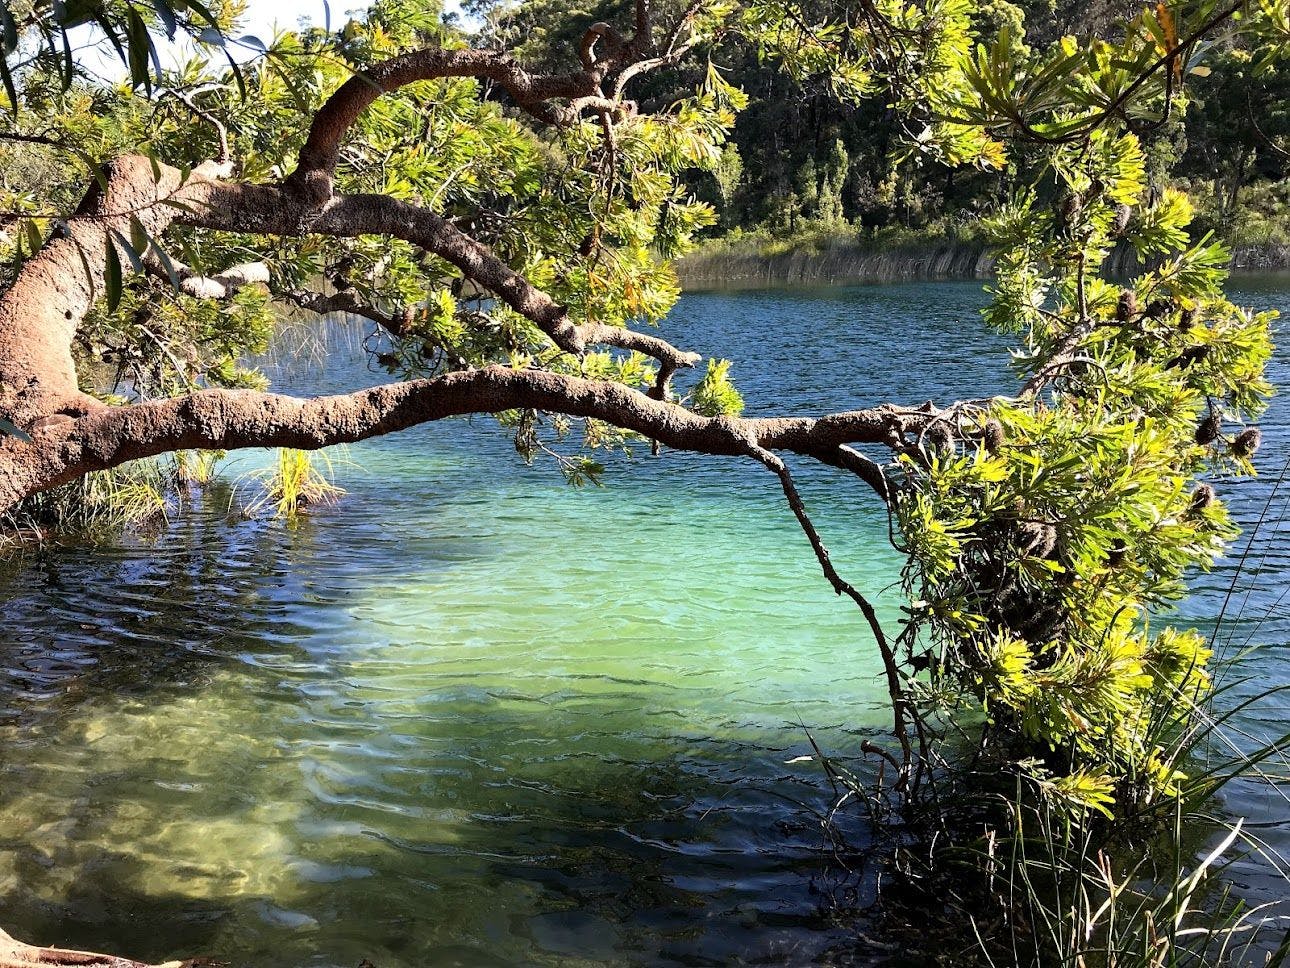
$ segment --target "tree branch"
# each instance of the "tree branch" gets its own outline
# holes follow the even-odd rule
[[[506,53],[493,50],[433,48],[398,55],[350,78],[331,96],[315,116],[295,169],[285,184],[313,206],[321,205],[331,197],[334,174],[342,140],[359,115],[381,96],[414,82],[452,77],[473,77],[490,79],[503,87],[523,110],[548,123],[563,124],[572,120],[572,116],[546,103],[553,99],[597,97],[607,64],[565,74],[533,74]]]
[[[903,789],[913,762],[907,719],[909,712],[901,681],[899,664],[873,607],[866,597],[840,576],[832,562],[828,551],[808,514],[788,468],[782,459],[764,448],[755,444],[750,447],[748,454],[776,474],[789,505],[808,540],[824,574],[838,595],[846,595],[860,608],[873,634],[883,662],[893,714],[893,732],[902,749],[903,763],[897,788]]]
[[[198,962],[185,962],[173,961],[154,966],[116,956],[69,949],[45,947],[20,942],[0,929],[0,968],[63,968],[67,966],[79,966],[83,968],[197,968]]]
[[[210,229],[294,236],[312,233],[340,237],[387,235],[413,243],[452,264],[477,285],[492,292],[508,306],[537,325],[559,348],[579,356],[594,344],[642,352],[676,368],[692,367],[701,357],[696,353],[680,350],[659,337],[605,324],[574,324],[563,306],[515,271],[489,249],[434,212],[403,201],[377,194],[337,195],[316,212],[290,193],[272,186],[252,186],[212,182],[205,203],[189,213],[174,213],[179,221]]]
[[[281,446],[310,449],[363,440],[454,415],[532,409],[598,419],[678,449],[715,455],[744,456],[754,447],[813,455],[841,442],[879,443],[888,437],[890,423],[900,419],[895,408],[885,407],[818,418],[708,418],[614,382],[588,380],[539,370],[496,366],[369,388],[349,394],[303,399],[277,394],[235,390],[206,390],[177,398],[121,407],[107,407],[35,430],[32,443],[0,436],[0,465],[11,471],[0,478],[0,511],[27,495],[127,461],[183,449],[232,449]]]

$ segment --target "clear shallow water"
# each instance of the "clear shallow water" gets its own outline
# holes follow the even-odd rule
[[[850,909],[866,901],[867,879],[832,859],[810,810],[828,801],[816,767],[786,762],[811,750],[803,726],[829,751],[850,752],[887,721],[873,645],[857,612],[829,592],[769,473],[740,463],[672,453],[612,464],[607,488],[572,491],[549,466],[525,467],[488,421],[455,421],[354,447],[337,472],[349,495],[296,526],[228,520],[220,488],[161,532],[108,546],[62,549],[0,569],[0,924],[20,937],[157,958],[214,953],[236,965],[423,965],[804,962],[857,949]],[[1001,340],[981,334],[978,283],[941,283],[816,291],[688,295],[664,328],[690,348],[732,358],[751,413],[811,413],[879,402],[980,395],[1009,386]],[[823,469],[802,468],[802,488],[844,573],[872,592],[894,582],[900,560],[884,542],[885,520],[860,483]],[[1283,610],[1257,627],[1290,575],[1285,531],[1261,561],[1263,582],[1232,629],[1277,646],[1256,660],[1259,677],[1282,679],[1290,633]],[[283,360],[275,382],[300,393],[369,383],[354,334],[335,330],[328,365]],[[1284,461],[1290,421],[1282,404],[1269,416],[1265,468]],[[1203,580],[1187,613],[1209,617],[1231,577]],[[1233,495],[1243,517],[1266,505],[1266,481]],[[1290,286],[1249,282],[1249,300],[1274,305]],[[1273,823],[1278,807],[1246,790],[1246,805]],[[900,602],[893,588],[877,598],[888,621]],[[1269,891],[1250,868],[1251,891]]]

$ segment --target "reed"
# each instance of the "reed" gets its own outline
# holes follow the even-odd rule
[[[247,473],[238,481],[256,484],[258,489],[256,496],[241,506],[242,513],[249,517],[270,514],[274,517],[290,521],[297,519],[306,507],[333,503],[344,493],[344,489],[334,483],[336,464],[341,460],[348,463],[347,459],[334,457],[326,452],[315,452],[289,448],[278,448],[275,462],[271,466]],[[232,500],[236,501],[239,488],[235,486]]]

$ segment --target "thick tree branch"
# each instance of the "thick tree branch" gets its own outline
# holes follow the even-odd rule
[[[537,325],[562,349],[579,355],[595,344],[642,352],[676,368],[694,366],[700,355],[680,350],[658,337],[623,328],[598,324],[577,325],[569,318],[566,308],[526,280],[490,250],[430,210],[383,195],[337,195],[316,211],[288,192],[272,186],[251,186],[209,181],[206,202],[189,213],[176,213],[180,221],[211,229],[294,236],[310,233],[340,237],[388,235],[414,244],[452,264],[474,283],[494,293],[502,302]]]
[[[595,67],[565,74],[532,74],[506,52],[490,50],[437,48],[415,51],[389,59],[349,78],[328,100],[314,118],[295,171],[287,180],[287,185],[311,205],[321,205],[330,198],[342,140],[362,112],[379,97],[414,82],[452,77],[473,77],[492,80],[502,86],[522,109],[549,123],[568,123],[572,115],[547,103],[553,99],[597,98],[604,67]]]
[[[59,412],[78,413],[93,404],[80,393],[70,347],[77,327],[104,288],[107,247],[131,236],[131,218],[135,219],[151,237],[159,235],[186,206],[200,206],[208,198],[214,177],[227,173],[227,166],[212,163],[201,166],[187,177],[178,169],[162,166],[155,171],[149,159],[131,155],[106,165],[101,183],[90,190],[76,212],[21,269],[9,289],[0,295],[0,412],[21,426]]]
[[[454,415],[532,409],[600,419],[677,449],[716,455],[747,456],[753,447],[813,455],[846,443],[880,443],[888,437],[890,424],[902,419],[894,408],[884,407],[817,418],[709,418],[613,382],[588,380],[539,370],[497,366],[370,388],[350,394],[304,399],[254,391],[209,390],[174,399],[100,410],[34,431],[32,443],[0,436],[0,511],[27,495],[128,461],[184,449],[230,449],[282,446],[311,449],[367,439]]]
[[[177,262],[172,262],[179,278],[179,288],[184,293],[198,298],[217,299],[229,299],[244,287],[252,284],[267,285],[271,278],[269,268],[263,261],[237,265],[210,275],[202,275]]]

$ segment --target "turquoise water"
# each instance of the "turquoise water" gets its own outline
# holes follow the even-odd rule
[[[335,470],[348,495],[293,526],[229,517],[229,487],[218,486],[158,531],[98,547],[57,548],[0,569],[0,926],[19,937],[157,959],[212,953],[237,966],[378,965],[803,963],[859,949],[855,912],[871,900],[872,878],[857,859],[837,856],[817,821],[831,794],[808,755],[811,741],[846,756],[887,722],[875,648],[858,613],[829,592],[769,473],[745,463],[674,453],[611,462],[605,489],[571,490],[550,465],[525,466],[489,420],[450,422],[353,447]],[[978,283],[938,283],[869,288],[686,296],[663,330],[688,348],[730,357],[752,413],[813,413],[878,403],[984,395],[1010,386],[1002,340],[981,331]],[[825,468],[801,467],[801,487],[844,574],[875,597],[888,623],[897,617],[899,556],[885,543],[886,517],[859,482]],[[1289,544],[1279,518],[1259,559],[1264,579],[1228,630],[1274,644],[1258,675],[1283,678],[1290,629],[1266,582],[1290,579]],[[371,383],[354,326],[325,331],[327,359],[281,352],[270,362],[277,385],[303,394]],[[1289,422],[1283,406],[1270,414],[1266,466],[1284,459]],[[1204,619],[1227,589],[1221,572],[1202,583],[1188,610]],[[1244,518],[1266,505],[1270,483],[1262,480],[1232,495]],[[1273,305],[1290,286],[1245,282],[1250,300]],[[230,463],[229,479],[255,466],[252,455]],[[1251,789],[1241,805],[1275,816]],[[863,821],[853,817],[848,834],[863,843]]]

